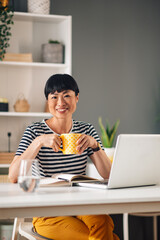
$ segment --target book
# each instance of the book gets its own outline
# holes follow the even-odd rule
[[[59,173],[61,174],[53,174],[52,177],[45,177],[40,179],[40,185],[41,187],[56,186],[72,186],[73,183],[80,182],[92,181],[96,181],[97,179],[90,177],[89,177],[85,175],[68,174]]]
[[[12,161],[15,155],[15,152],[0,152],[0,164],[10,164]]]
[[[93,181],[83,182],[75,182],[74,185],[77,186],[89,188],[93,188],[104,189],[108,189],[108,179],[104,179],[104,180]]]

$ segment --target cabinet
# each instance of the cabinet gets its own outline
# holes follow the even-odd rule
[[[12,132],[11,141],[11,151],[16,151],[21,137],[27,125],[33,122],[41,120],[41,119],[50,117],[50,113],[44,113],[45,106],[44,87],[46,81],[52,74],[61,73],[66,73],[71,74],[71,70],[72,30],[72,16],[49,15],[45,15],[26,13],[15,12],[13,20],[14,20],[14,24],[12,27],[12,35],[10,41],[10,46],[7,50],[7,52],[14,53],[32,53],[33,62],[0,62],[0,97],[4,97],[8,99],[9,103],[9,112],[0,112],[0,151],[7,151],[8,141],[7,136],[7,132]],[[41,58],[41,45],[48,42],[49,39],[57,40],[64,44],[65,48],[64,59],[64,64],[42,63]],[[22,92],[25,98],[27,99],[30,105],[30,112],[24,113],[14,112],[13,106],[18,97]]]

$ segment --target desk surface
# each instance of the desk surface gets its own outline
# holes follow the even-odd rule
[[[107,214],[121,213],[146,212],[160,212],[160,186],[137,187],[133,188],[105,190],[95,189],[91,188],[75,187],[56,187],[40,188],[34,193],[26,193],[21,190],[17,184],[0,184],[0,218],[17,217],[49,216],[67,215],[100,214],[108,213]]]

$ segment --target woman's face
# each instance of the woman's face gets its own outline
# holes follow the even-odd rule
[[[75,112],[77,103],[80,95],[76,96],[74,91],[70,90],[65,90],[61,92],[60,92],[50,93],[48,96],[48,105],[50,113],[55,117],[60,119],[64,119],[68,117],[72,117],[72,114]]]

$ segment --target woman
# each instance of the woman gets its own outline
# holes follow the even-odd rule
[[[27,127],[22,138],[18,149],[9,169],[9,178],[13,183],[17,182],[18,175],[21,159],[39,159],[41,176],[48,177],[56,173],[62,173],[85,174],[88,155],[96,167],[100,175],[105,179],[109,177],[111,162],[104,152],[102,144],[94,128],[91,124],[73,120],[72,116],[76,109],[76,106],[79,99],[79,89],[75,80],[69,74],[57,74],[51,76],[46,83],[45,90],[45,94],[48,104],[49,110],[52,115],[50,119],[35,123]],[[36,232],[45,237],[56,240],[72,240],[70,239],[79,240],[81,239],[85,240],[89,239],[96,240],[115,240],[119,239],[113,232],[114,225],[112,219],[107,215],[93,215],[91,216],[57,217],[49,217],[33,218],[33,224]],[[82,133],[77,142],[78,155],[64,155],[60,150],[61,144],[61,140],[59,136],[63,133],[71,133]]]

